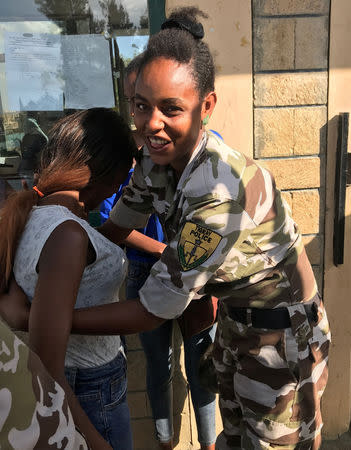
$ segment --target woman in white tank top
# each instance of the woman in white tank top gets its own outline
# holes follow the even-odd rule
[[[87,221],[88,212],[97,206],[101,201],[115,192],[126,177],[131,166],[135,149],[135,145],[127,124],[112,110],[96,108],[90,110],[78,112],[62,119],[52,129],[47,147],[43,151],[37,186],[33,190],[17,192],[7,200],[1,212],[0,230],[2,238],[0,245],[0,293],[6,291],[12,270],[17,282],[32,303],[29,322],[29,340],[31,348],[37,353],[50,373],[65,390],[76,425],[84,432],[92,448],[100,450],[106,449],[131,450],[132,444],[129,411],[126,399],[126,366],[125,357],[119,336],[70,336],[73,309],[118,301],[118,291],[125,275],[125,258],[122,250],[91,227]]]

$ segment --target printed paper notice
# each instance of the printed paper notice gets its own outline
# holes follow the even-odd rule
[[[62,51],[64,64],[65,90],[65,108],[72,109],[82,109],[94,107],[115,107],[112,79],[111,63],[109,45],[108,41],[101,35],[65,35],[60,38],[62,38]]]
[[[8,107],[9,111],[42,111],[63,110],[63,89],[61,43],[60,36],[53,34],[15,33],[9,32],[5,34],[5,65],[7,85],[8,103]]]

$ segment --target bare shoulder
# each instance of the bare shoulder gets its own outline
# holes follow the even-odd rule
[[[50,235],[43,248],[40,258],[41,263],[48,259],[57,261],[58,264],[62,258],[68,264],[74,260],[80,259],[85,262],[89,241],[89,240],[86,230],[77,222],[73,220],[67,220],[56,227]]]
[[[54,231],[51,234],[49,239],[54,240],[61,243],[65,246],[73,246],[82,245],[87,246],[89,239],[86,231],[77,221],[73,220],[67,220],[56,227]]]

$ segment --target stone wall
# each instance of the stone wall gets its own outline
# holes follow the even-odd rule
[[[303,234],[307,251],[315,271],[320,289],[322,288],[324,227],[326,139],[328,80],[329,4],[329,0],[252,0],[253,28],[254,142],[254,157],[260,160],[275,176],[277,184],[291,208],[293,216]]]

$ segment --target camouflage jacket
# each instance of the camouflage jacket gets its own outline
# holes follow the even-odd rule
[[[205,133],[178,182],[171,166],[154,165],[145,147],[128,186],[124,190],[122,197],[111,212],[110,219],[120,226],[130,228],[144,227],[150,213],[156,212],[163,226],[168,244],[160,260],[154,265],[150,275],[140,293],[140,300],[149,311],[163,318],[174,318],[181,314],[191,300],[208,292],[234,306],[273,308],[308,300],[316,293],[316,283],[296,225],[269,172],[242,154],[230,148],[212,133]]]
[[[76,430],[64,391],[52,378],[45,369],[38,356],[29,349],[8,327],[5,323],[0,320],[0,445],[0,449],[30,450],[34,449],[41,450],[87,450],[88,446],[84,437]]]

